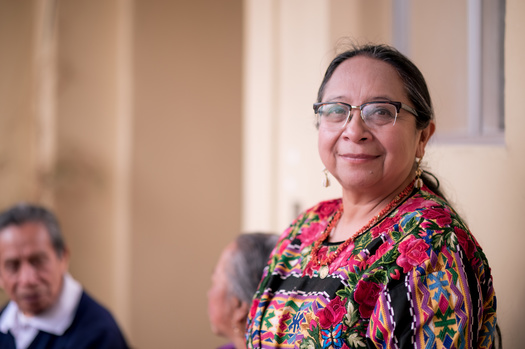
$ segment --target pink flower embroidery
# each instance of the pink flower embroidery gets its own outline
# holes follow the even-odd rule
[[[417,239],[412,235],[407,238],[407,239],[400,243],[398,250],[399,250],[400,254],[396,261],[399,266],[403,268],[403,272],[407,273],[411,268],[420,264],[429,258],[426,252],[429,247],[430,246],[421,239]]]
[[[259,303],[259,299],[255,299],[252,303],[250,311],[250,318],[254,319],[255,315],[256,314]]]
[[[393,279],[398,280],[400,279],[400,272],[398,268],[395,269],[395,270],[390,273],[390,277]]]
[[[442,208],[431,208],[422,212],[422,216],[426,219],[433,220],[440,226],[448,226],[452,221],[450,214],[450,212]],[[427,224],[428,225],[426,221],[423,225],[425,228]]]
[[[361,280],[357,284],[354,294],[354,299],[359,305],[359,309],[360,313],[363,318],[370,318],[376,303],[382,289],[377,283]]]
[[[329,201],[324,203],[318,208],[317,212],[319,216],[319,220],[323,220],[326,218],[331,216],[340,206],[341,205],[339,200],[335,200],[333,201]]]
[[[390,249],[391,251],[392,246],[390,243],[386,242],[385,242],[378,248],[375,254],[370,257],[367,261],[367,263],[369,266],[375,262],[388,252]]]
[[[322,234],[323,233],[326,226],[327,225],[315,222],[311,223],[308,227],[301,229],[301,233],[298,237],[301,241],[301,248],[303,248],[312,244],[318,239],[320,234]]]
[[[476,248],[475,243],[472,241],[464,230],[454,226],[454,230],[457,237],[460,245],[465,252],[468,258],[471,259],[474,257],[474,252],[475,254]]]
[[[321,328],[329,328],[339,323],[343,318],[346,314],[346,308],[344,303],[340,297],[335,297],[326,307],[317,312],[317,316],[319,317],[319,321]]]
[[[419,209],[431,206],[436,204],[436,202],[434,201],[419,197],[414,197],[410,199],[407,202],[400,206],[399,210],[399,214],[403,214],[409,212],[413,212]]]
[[[393,230],[393,226],[398,222],[398,219],[390,217],[387,217],[377,226],[371,230],[372,237],[375,238],[381,234],[382,233],[386,233]]]
[[[278,253],[280,255],[284,254],[283,253],[290,243],[290,240],[286,239],[288,240],[284,240],[281,244],[279,248]]]
[[[354,245],[353,243],[349,243],[351,244],[339,254],[329,266],[329,272],[332,273],[336,272],[341,266],[345,266],[351,270],[354,270],[354,266],[358,266],[359,269],[362,269],[362,261],[357,257],[359,256],[352,257],[352,253]]]

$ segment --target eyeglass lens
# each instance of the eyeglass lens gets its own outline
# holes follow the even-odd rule
[[[395,123],[397,114],[397,110],[394,105],[387,103],[370,103],[361,107],[361,117],[368,127],[377,127]],[[343,127],[350,119],[349,116],[352,112],[350,105],[335,103],[328,103],[320,106],[318,110],[318,114],[320,127],[334,129]]]

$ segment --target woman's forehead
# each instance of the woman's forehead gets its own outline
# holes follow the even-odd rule
[[[384,98],[395,100],[401,99],[406,101],[406,95],[404,85],[396,70],[389,64],[377,59],[364,56],[357,56],[346,60],[337,67],[327,84],[324,92],[323,101],[332,100],[340,97],[344,99],[348,98],[352,99],[354,98],[366,101]]]

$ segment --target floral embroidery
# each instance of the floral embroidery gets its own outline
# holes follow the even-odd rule
[[[250,316],[252,319],[255,315],[256,314],[259,303],[259,299],[255,299],[252,303],[250,310]]]
[[[341,205],[342,204],[336,200],[328,202],[326,205],[322,205],[318,211],[317,211],[320,220],[323,220],[330,217]]]
[[[340,297],[335,297],[326,307],[318,311],[316,314],[319,318],[319,322],[322,328],[329,328],[334,325],[340,322],[346,314],[346,308],[343,302]]]
[[[415,212],[422,209],[422,208],[432,206],[430,205],[435,205],[436,202],[434,200],[430,200],[426,197],[414,197],[409,201],[404,203],[399,209],[399,213],[402,214]]]
[[[283,253],[283,251],[285,251],[288,246],[289,245],[291,241],[287,239],[283,241],[282,242],[280,246],[279,245],[278,253],[279,255]]]
[[[300,235],[298,237],[300,241],[301,239],[301,245],[302,247],[306,246],[311,245],[317,240],[318,236],[318,235],[322,233],[326,227],[326,226],[327,225],[315,222],[313,223],[312,223],[307,227],[302,230]]]
[[[375,254],[370,257],[367,261],[367,265],[369,266],[376,262],[378,259],[385,255],[388,251],[392,249],[392,245],[389,243],[383,243],[378,249]]]
[[[356,256],[355,258],[351,258],[352,254],[351,244],[349,249],[344,250],[329,266],[329,273],[333,273],[343,265],[347,265],[354,270],[361,270],[364,268],[365,264],[361,256]]]
[[[382,288],[376,283],[363,280],[360,280],[357,285],[354,295],[354,299],[359,305],[359,312],[363,318],[370,318]]]
[[[383,221],[376,226],[372,231],[372,237],[375,238],[379,235],[383,233],[387,233],[392,230],[394,226],[397,221],[397,220],[391,217],[386,217]]]
[[[415,266],[419,265],[429,258],[426,252],[430,246],[421,239],[417,239],[412,235],[407,238],[407,239],[400,243],[399,248],[400,255],[396,261],[399,266],[403,268],[403,272],[406,273]]]
[[[422,217],[429,220],[433,220],[440,226],[447,226],[451,224],[452,222],[451,216],[449,211],[444,209],[443,207],[439,207],[437,208],[433,208],[426,210],[425,209],[422,213]],[[428,227],[428,224],[429,223],[425,222],[421,225],[424,227]]]
[[[367,346],[386,347],[394,341],[394,330],[414,341],[414,348],[432,347],[449,348],[462,346],[488,348],[492,346],[496,301],[486,258],[460,217],[438,196],[423,188],[417,192],[377,225],[361,235],[330,263],[328,276],[321,281],[318,272],[319,266],[312,265],[310,252],[315,242],[325,229],[329,219],[341,204],[341,200],[325,201],[305,212],[283,233],[257,292],[248,318],[247,348],[275,348],[284,346],[305,349],[361,349]],[[465,319],[461,326],[469,326],[475,321],[479,324],[478,343],[470,343],[457,329],[459,319]],[[469,268],[470,277],[476,277],[484,286],[480,289],[470,290],[464,275],[457,268]],[[410,311],[413,315],[409,324],[392,323],[391,315]],[[411,302],[396,302],[390,298],[394,289],[398,292],[406,292]],[[465,303],[468,298],[484,306],[477,314],[478,318],[474,320],[471,303]],[[334,253],[338,244],[329,244],[322,247],[318,253]],[[438,312],[427,312],[434,303]],[[450,315],[448,309],[453,309],[454,315]]]
[[[465,251],[466,254],[469,259],[472,259],[476,250],[476,246],[474,242],[470,239],[469,238],[467,234],[463,229],[456,227],[454,227],[454,231],[458,239],[459,243]]]

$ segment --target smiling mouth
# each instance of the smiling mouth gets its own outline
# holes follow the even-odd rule
[[[380,156],[378,155],[360,154],[356,154],[347,153],[343,154],[340,154],[340,157],[347,160],[363,162],[364,161],[373,160],[378,158]]]

